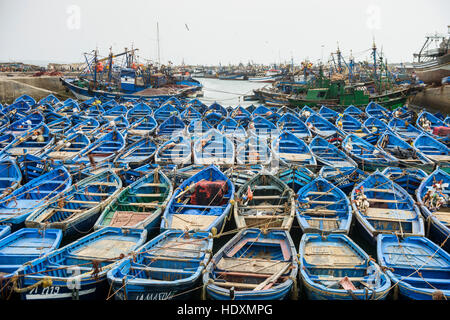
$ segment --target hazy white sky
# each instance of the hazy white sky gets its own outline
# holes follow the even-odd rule
[[[183,59],[186,64],[226,64],[252,61],[256,63],[270,63],[290,60],[292,55],[296,64],[307,58],[315,62],[323,56],[327,61],[331,51],[335,51],[338,43],[344,56],[348,56],[351,48],[358,61],[366,58],[374,35],[378,48],[382,47],[389,62],[403,62],[412,60],[412,54],[419,51],[426,34],[437,32],[445,34],[450,23],[450,0],[345,0],[339,1],[257,0],[126,0],[122,1],[102,0],[0,0],[0,61],[17,60],[37,60],[65,62],[83,61],[83,53],[91,50],[98,46],[100,53],[106,55],[111,45],[116,53],[134,44],[143,58],[157,59],[156,25],[159,21],[161,62],[165,63],[169,60],[179,65]]]

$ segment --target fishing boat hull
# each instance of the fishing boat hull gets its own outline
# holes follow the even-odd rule
[[[423,218],[414,200],[405,190],[378,171],[376,171],[360,183],[355,186],[350,196],[351,204],[355,213],[358,228],[363,237],[370,243],[375,244],[378,235],[383,233],[390,234],[398,234],[404,236],[424,236],[425,231]]]
[[[134,259],[126,259],[119,264],[115,268],[108,272],[107,276],[116,300],[184,300],[191,299],[195,290],[198,295],[202,272],[210,259],[213,241],[211,235],[205,232],[193,233],[185,233],[181,231],[166,231],[155,238],[138,250]]]
[[[173,94],[160,94],[161,90],[159,91],[151,92],[148,94],[124,93],[118,92],[112,93],[107,91],[97,90],[91,90],[77,86],[73,83],[73,79],[70,79],[62,77],[60,80],[64,86],[74,94],[77,99],[84,100],[88,100],[94,97],[109,99],[139,99],[152,98],[157,99],[166,100],[172,97],[180,97],[194,91],[201,89],[201,86],[181,86],[177,89],[177,93]],[[170,88],[166,90],[168,92],[173,90]]]
[[[226,215],[227,216],[231,209],[231,202],[234,198],[235,187],[231,182],[214,164],[200,171],[191,177],[187,179],[175,189],[173,195],[166,208],[163,215],[160,228],[162,232],[169,229],[204,231],[216,233],[224,228]],[[187,197],[185,192],[193,190],[191,196]],[[181,202],[181,196],[185,197],[183,202]]]
[[[37,228],[49,227],[62,230],[65,238],[70,238],[88,233],[94,225],[103,209],[107,205],[118,195],[122,186],[122,181],[116,174],[109,170],[87,177],[79,182],[66,192],[61,194],[55,201],[30,215],[25,222],[26,227]]]
[[[282,181],[273,175],[265,174],[258,174],[245,183],[237,192],[234,208],[234,218],[238,229],[253,228],[275,229],[290,230],[295,216],[295,200],[293,191]]]
[[[343,233],[348,234],[351,225],[352,217],[352,212],[349,201],[343,191],[321,177],[318,177],[300,189],[297,193],[296,217],[303,233],[319,232],[324,234],[333,233]]]
[[[247,229],[241,231],[234,237],[221,249],[216,254],[208,265],[203,276],[203,283],[205,287],[207,297],[216,300],[280,300],[288,298],[290,294],[296,295],[297,288],[294,284],[298,271],[298,266],[296,258],[296,251],[291,238],[288,232],[279,230],[271,230],[265,233],[258,229]],[[253,273],[262,267],[253,268],[247,265],[253,261],[264,266],[268,273],[264,274]],[[270,257],[280,256],[276,259],[258,258],[268,244],[273,249],[266,252]],[[272,277],[275,284],[268,284]],[[220,276],[227,273],[228,275]]]
[[[448,202],[449,196],[448,191],[449,193],[450,174],[438,168],[422,182],[416,192],[416,196],[422,213],[426,221],[427,227],[427,236],[437,244],[441,245],[448,252],[450,252],[450,243],[447,239],[450,237],[449,212]],[[432,208],[432,202],[438,197],[442,197],[443,204],[438,209]],[[435,188],[435,183],[442,181],[442,190],[440,191]],[[435,194],[428,195],[429,200],[426,200],[428,191],[430,191],[435,189]]]
[[[120,257],[129,254],[143,244],[147,235],[146,230],[126,229],[108,227],[96,231],[79,239],[72,243],[47,255],[32,261],[30,264],[22,266],[18,271],[19,278],[18,287],[22,289],[21,300],[86,300],[97,299],[104,300],[108,292],[108,286],[106,278],[107,271],[120,261]],[[35,285],[39,282],[48,281],[51,279],[50,286]],[[91,264],[93,268],[84,266],[76,268],[77,264]],[[96,264],[92,260],[99,259]],[[79,277],[74,278],[77,274]]]
[[[423,300],[434,300],[435,294],[440,293],[438,299],[447,300],[450,298],[450,291],[448,285],[450,277],[450,255],[433,242],[424,237],[415,237],[399,238],[393,235],[379,235],[377,243],[377,254],[379,263],[386,271],[392,282],[397,287],[394,287],[394,299]]]
[[[300,242],[299,252],[300,260],[300,278],[304,289],[309,300],[384,300],[389,292],[391,283],[388,277],[381,270],[375,262],[370,260],[368,255],[347,236],[339,234],[333,234],[326,236],[318,234],[304,234]],[[361,283],[367,283],[368,288]]]
[[[156,169],[149,173],[122,190],[118,196],[112,200],[112,202],[104,207],[101,214],[95,224],[93,229],[98,229],[106,226],[123,227],[128,227],[147,230],[149,233],[159,228],[162,213],[173,192],[172,183],[162,171]]]

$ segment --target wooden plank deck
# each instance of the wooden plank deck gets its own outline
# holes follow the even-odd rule
[[[172,223],[170,227],[176,229],[180,229],[184,230],[187,228],[190,230],[198,229],[203,230],[207,229],[213,222],[218,216],[199,215],[181,214],[173,214]]]

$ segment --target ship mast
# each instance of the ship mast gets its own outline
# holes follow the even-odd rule
[[[161,65],[160,60],[160,48],[159,33],[159,24],[157,21],[157,42],[158,58],[158,62],[159,66]]]

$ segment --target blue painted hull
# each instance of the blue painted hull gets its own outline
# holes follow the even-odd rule
[[[337,234],[333,234],[326,236],[318,234],[304,234],[301,239],[299,249],[300,271],[300,278],[308,299],[313,300],[384,300],[389,292],[391,285],[389,278],[379,267],[375,262],[370,260],[369,256],[355,243],[347,235]],[[350,282],[353,287],[352,291],[344,289],[340,284],[346,276],[348,278],[347,282]],[[365,286],[371,283],[370,290]]]

